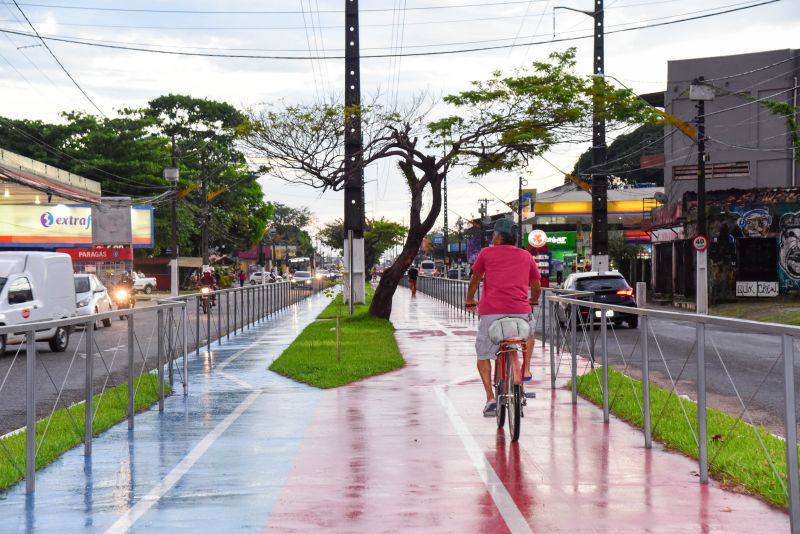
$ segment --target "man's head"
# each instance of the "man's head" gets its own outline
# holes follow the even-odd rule
[[[517,226],[511,219],[500,219],[495,222],[493,237],[492,241],[493,245],[514,245],[516,240]]]

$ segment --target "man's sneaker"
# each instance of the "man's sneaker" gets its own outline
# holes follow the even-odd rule
[[[484,417],[496,417],[497,405],[496,401],[488,401],[483,409],[483,413]]]

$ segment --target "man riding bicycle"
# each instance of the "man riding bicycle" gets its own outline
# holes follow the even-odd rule
[[[531,329],[531,335],[527,341],[523,362],[524,378],[526,382],[531,380],[530,361],[533,345],[534,325],[531,316],[532,306],[537,303],[541,291],[540,276],[535,260],[526,250],[518,248],[514,245],[517,225],[507,219],[500,219],[495,224],[491,247],[482,249],[472,268],[473,272],[467,291],[466,304],[467,308],[478,306],[480,321],[475,345],[478,359],[477,367],[485,389],[487,401],[482,414],[487,417],[495,417],[497,406],[491,378],[491,361],[495,360],[498,347],[489,339],[489,327],[494,321],[503,317],[518,317],[528,319]],[[484,283],[480,304],[474,298],[482,278]]]

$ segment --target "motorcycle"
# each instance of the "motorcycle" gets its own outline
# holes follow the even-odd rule
[[[119,286],[113,291],[112,299],[118,310],[119,309],[131,309],[135,307],[135,298],[132,289],[127,287]],[[125,320],[128,316],[120,316],[120,320]]]
[[[201,307],[204,314],[208,314],[211,306],[214,304],[214,293],[212,288],[208,286],[202,286],[200,289],[200,293]]]

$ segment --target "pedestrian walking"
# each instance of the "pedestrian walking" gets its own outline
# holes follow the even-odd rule
[[[417,284],[417,280],[419,272],[416,266],[412,264],[408,270],[407,274],[409,282],[409,287],[412,293],[412,297],[416,297]]]
[[[246,279],[246,275],[244,271],[245,270],[240,269],[239,271],[238,278],[240,283],[240,287],[243,287]]]

